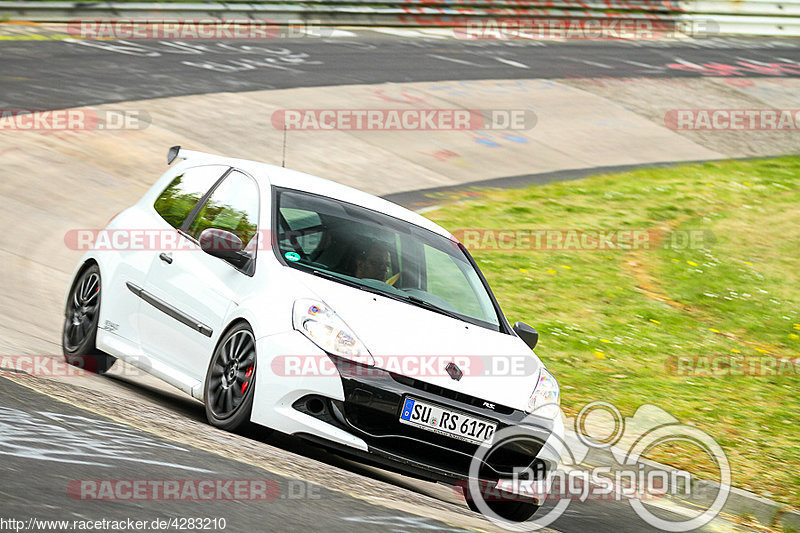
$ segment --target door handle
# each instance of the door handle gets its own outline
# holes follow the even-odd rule
[[[172,264],[173,260],[171,254],[166,253],[162,253],[158,256],[162,261],[168,264]]]

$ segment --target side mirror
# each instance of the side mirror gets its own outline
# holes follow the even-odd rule
[[[167,164],[170,165],[178,156],[180,152],[181,147],[179,145],[177,146],[173,146],[168,150],[167,159]]]
[[[230,263],[239,268],[243,268],[250,259],[250,255],[243,251],[243,244],[240,238],[233,233],[226,230],[215,228],[207,228],[200,233],[199,240],[200,246],[202,250],[212,256],[220,258]]]
[[[522,322],[516,322],[512,329],[531,349],[534,349],[538,342],[539,336],[537,331],[532,327]]]

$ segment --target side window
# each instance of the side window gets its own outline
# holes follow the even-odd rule
[[[454,308],[459,309],[462,313],[477,317],[483,315],[480,302],[473,291],[464,291],[464,284],[465,271],[474,276],[474,271],[470,268],[462,269],[450,255],[429,246],[424,245],[427,277],[427,292],[445,300]],[[480,282],[477,279],[469,282]]]
[[[188,215],[199,201],[229,167],[222,165],[210,165],[190,168],[175,177],[154,202],[154,208],[172,227],[179,229]]]
[[[201,232],[208,228],[214,228],[226,230],[238,236],[246,248],[257,232],[257,225],[259,209],[259,195],[257,186],[252,179],[238,172],[234,171],[217,187],[200,210],[189,228],[188,233],[197,240]]]

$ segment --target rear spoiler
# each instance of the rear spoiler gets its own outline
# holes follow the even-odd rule
[[[183,149],[178,145],[172,147],[168,150],[167,157],[167,161],[168,165],[172,164],[175,159],[187,159],[191,157],[206,156],[210,156],[212,155],[203,152],[187,150]]]

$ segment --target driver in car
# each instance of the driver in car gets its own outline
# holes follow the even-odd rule
[[[362,248],[356,260],[355,269],[355,277],[362,279],[374,279],[385,282],[389,279],[391,271],[391,256],[389,251],[380,243],[376,240],[371,240],[366,247]]]

